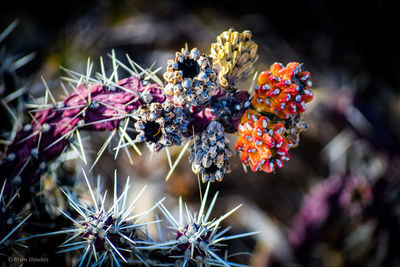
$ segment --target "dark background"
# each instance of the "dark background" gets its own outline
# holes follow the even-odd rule
[[[321,1],[317,0],[299,1],[158,1],[31,1],[9,1],[1,9],[0,24],[3,28],[15,19],[20,19],[20,25],[11,37],[7,39],[9,50],[23,53],[34,51],[38,53],[37,59],[24,70],[24,74],[29,75],[35,70],[32,65],[40,63],[48,53],[56,40],[65,33],[65,29],[86,15],[86,20],[106,20],[110,23],[115,23],[119,17],[147,14],[158,20],[177,21],[180,16],[195,15],[212,29],[226,28],[228,25],[212,25],[215,18],[226,19],[229,25],[237,28],[250,28],[258,41],[275,35],[285,40],[302,57],[303,61],[311,61],[316,69],[338,68],[348,70],[353,76],[362,73],[371,78],[371,87],[388,86],[399,88],[398,62],[399,58],[398,27],[399,1]],[[280,44],[269,43],[272,50]],[[190,36],[180,36],[187,37],[190,42]],[[155,39],[154,46],[158,45]]]
[[[111,1],[10,1],[0,9],[0,30],[16,19],[20,20],[18,26],[3,43],[8,53],[21,56],[36,51],[35,59],[17,71],[19,83],[28,86],[29,93],[37,96],[43,94],[34,85],[40,83],[41,74],[50,83],[62,74],[59,69],[60,65],[79,71],[84,70],[88,55],[95,61],[115,47],[117,55],[122,59],[126,52],[141,65],[148,66],[156,61],[157,66],[165,66],[168,59],[187,42],[190,47],[197,46],[205,54],[217,35],[231,27],[239,31],[247,29],[252,31],[254,40],[258,43],[260,57],[255,67],[259,71],[264,70],[275,61],[286,63],[292,61],[304,62],[304,70],[311,71],[315,99],[307,108],[305,119],[310,128],[302,135],[299,148],[291,150],[291,159],[284,168],[273,174],[259,173],[244,173],[238,157],[235,152],[232,161],[233,172],[225,177],[224,181],[214,185],[212,191],[221,190],[221,199],[216,210],[225,210],[234,202],[240,200],[247,205],[247,210],[254,210],[272,220],[267,225],[265,222],[233,230],[256,230],[257,226],[273,225],[278,227],[284,236],[307,193],[313,185],[333,175],[346,173],[376,176],[398,169],[400,146],[400,99],[399,95],[400,79],[398,63],[400,58],[398,37],[399,33],[400,1],[321,1],[317,0],[297,1]],[[185,200],[198,203],[198,186],[189,164],[183,160],[173,177],[167,184],[163,183],[166,167],[165,160],[161,164],[165,169],[154,172],[154,166],[159,166],[157,162],[149,162],[146,154],[144,159],[132,167],[119,160],[115,165],[121,172],[121,176],[134,172],[149,182],[158,182],[171,196],[183,195]],[[329,157],[329,143],[344,133],[351,133],[350,141],[353,145],[342,165]],[[264,266],[270,250],[258,247],[251,241],[240,245],[253,253],[259,266]],[[111,159],[106,156],[103,164],[99,164],[95,171],[105,177],[112,177]],[[368,169],[377,160],[381,169]],[[245,89],[250,81],[246,81],[241,89]],[[365,120],[368,126],[365,132]]]

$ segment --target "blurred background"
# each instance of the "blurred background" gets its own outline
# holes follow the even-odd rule
[[[283,1],[128,1],[73,0],[45,1],[13,0],[2,6],[0,13],[0,29],[5,29],[13,20],[18,20],[18,27],[1,43],[7,53],[19,56],[36,53],[31,61],[14,72],[2,73],[3,82],[9,85],[1,93],[2,98],[24,86],[27,95],[40,96],[45,92],[40,76],[58,93],[58,79],[63,73],[60,66],[80,72],[85,72],[88,56],[95,62],[94,71],[99,70],[98,58],[115,49],[117,57],[124,61],[126,53],[143,67],[161,66],[160,77],[165,70],[166,62],[187,43],[190,48],[197,47],[204,53],[209,53],[210,45],[220,33],[232,27],[239,31],[250,29],[258,46],[259,59],[254,67],[256,71],[263,71],[275,62],[287,63],[293,61],[304,62],[303,69],[310,71],[315,96],[303,118],[309,127],[301,136],[299,148],[291,150],[291,159],[285,167],[272,174],[245,172],[236,152],[231,160],[232,173],[226,176],[223,182],[213,184],[212,191],[221,191],[215,212],[216,216],[240,203],[245,205],[226,222],[233,227],[231,232],[261,231],[260,235],[231,242],[232,252],[249,252],[248,256],[237,256],[236,262],[256,266],[400,266],[400,170],[400,93],[399,44],[397,40],[399,22],[400,2],[385,0],[361,1],[328,1],[310,0],[293,2]],[[169,169],[164,152],[153,156],[143,147],[144,155],[140,158],[133,155],[133,166],[122,153],[114,162],[112,154],[104,156],[93,171],[92,176],[100,174],[105,181],[112,181],[114,169],[118,169],[119,177],[134,177],[136,184],[149,184],[148,200],[155,200],[161,195],[168,195],[168,206],[173,207],[179,195],[194,206],[199,205],[199,189],[197,180],[185,156],[169,181],[165,184],[164,179]],[[87,138],[88,157],[93,160],[106,135],[92,132]],[[9,127],[10,121],[3,113],[1,121],[5,131]],[[238,87],[247,91],[252,76]],[[171,152],[176,159],[181,149],[177,149]],[[231,135],[232,150],[237,136]]]

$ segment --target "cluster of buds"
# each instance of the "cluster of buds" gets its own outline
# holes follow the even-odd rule
[[[73,92],[62,101],[39,108],[32,122],[17,133],[16,137],[5,153],[6,158],[0,164],[6,171],[3,177],[15,184],[33,185],[37,181],[49,162],[59,156],[70,144],[72,136],[80,136],[78,130],[110,131],[121,133],[130,143],[145,142],[152,151],[156,152],[167,146],[180,145],[186,139],[194,138],[193,152],[190,159],[193,163],[193,172],[205,174],[203,181],[220,181],[229,170],[228,160],[230,155],[227,139],[224,134],[237,132],[238,126],[240,137],[235,147],[242,153],[242,161],[251,166],[253,170],[273,171],[276,166],[281,167],[284,161],[289,159],[287,151],[290,147],[298,145],[298,133],[306,127],[299,116],[305,109],[305,104],[313,99],[310,88],[309,73],[301,71],[299,63],[289,63],[286,67],[278,63],[273,64],[269,70],[260,74],[254,95],[238,90],[236,82],[248,74],[257,58],[257,45],[251,39],[251,34],[248,30],[240,33],[231,29],[217,37],[217,42],[211,45],[211,55],[202,54],[196,47],[190,51],[186,49],[176,53],[175,59],[168,61],[164,84],[152,73],[146,78],[156,80],[158,84],[144,84],[145,79],[128,69],[133,76],[119,80],[115,69],[111,77],[99,74],[104,79],[97,80],[85,74],[79,78],[75,72],[70,71],[71,78],[76,84]],[[259,129],[268,132],[270,137],[257,138],[259,133],[242,130],[256,122],[247,118],[250,114],[267,121],[267,126]],[[129,136],[121,125],[127,118],[135,121],[134,137]],[[216,144],[207,132],[217,125],[218,131],[212,131],[217,139]],[[123,63],[113,58],[114,63],[126,67]]]
[[[208,98],[201,102],[197,101],[190,110],[194,117],[204,123],[198,128],[193,121],[189,122],[189,128],[193,127],[194,131],[193,135],[200,133],[200,137],[194,136],[195,143],[192,147],[190,159],[193,165],[193,172],[204,174],[203,181],[221,180],[220,174],[224,175],[229,170],[218,166],[229,166],[227,162],[223,163],[222,159],[226,160],[230,157],[221,152],[217,159],[213,143],[207,140],[203,130],[210,125],[210,121],[219,121],[223,132],[232,133],[238,130],[239,136],[235,147],[241,154],[241,159],[243,163],[250,166],[253,171],[261,170],[272,173],[277,167],[282,168],[283,162],[289,160],[288,150],[298,145],[300,132],[308,127],[301,119],[301,115],[306,109],[305,105],[314,98],[311,89],[310,73],[301,70],[301,64],[295,62],[289,63],[286,67],[280,63],[273,64],[270,69],[260,74],[258,78],[258,82],[253,95],[244,94],[236,88],[237,82],[248,74],[257,58],[257,45],[251,39],[252,35],[250,31],[240,33],[230,29],[217,37],[217,42],[211,45],[211,57],[214,61],[207,63],[207,69],[214,69],[212,63],[218,68],[218,77],[217,86],[220,90],[208,91],[203,89],[199,91],[193,81],[200,72],[206,79],[211,72],[201,71],[195,60],[204,60],[197,49],[190,51],[183,49],[181,53],[177,52],[175,61],[168,61],[167,72],[163,75],[167,83],[164,90],[167,95],[174,95],[173,100],[181,104],[189,101],[182,101],[195,90]],[[209,151],[213,152],[214,156],[209,155]],[[217,160],[211,164],[210,159]]]
[[[194,173],[202,175],[203,182],[210,181],[221,181],[226,173],[230,172],[230,167],[228,161],[231,156],[228,139],[223,134],[236,132],[242,116],[251,105],[250,96],[246,91],[239,91],[236,86],[237,81],[247,76],[250,72],[254,63],[257,59],[257,44],[251,40],[252,35],[250,31],[238,32],[230,29],[217,37],[217,42],[212,44],[210,56],[201,53],[196,47],[190,51],[186,48],[177,53],[174,60],[168,60],[167,69],[163,76],[166,82],[164,92],[175,104],[183,107],[188,117],[188,122],[187,132],[182,135],[188,138],[193,137],[194,141],[189,159],[192,164],[192,169]],[[163,144],[154,146],[148,140],[158,139],[159,125],[154,122],[147,124],[153,129],[146,131],[142,122],[137,122],[139,133],[136,141],[146,141],[153,151],[157,151],[162,148]]]
[[[282,168],[283,162],[290,159],[288,151],[299,144],[299,133],[308,127],[301,119],[301,115],[306,109],[305,103],[310,102],[313,98],[313,93],[309,88],[311,84],[309,72],[301,71],[301,64],[293,62],[285,66],[280,63],[274,63],[269,70],[261,73],[258,78],[258,84],[255,89],[251,102],[254,109],[248,110],[244,115],[238,129],[239,133],[239,137],[235,146],[237,150],[241,152],[241,159],[244,164],[251,167],[252,171],[262,170],[268,172],[273,172],[277,167]]]

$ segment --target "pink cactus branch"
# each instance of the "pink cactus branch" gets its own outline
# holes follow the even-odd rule
[[[5,153],[5,159],[1,162],[0,167],[3,171],[0,179],[9,181],[5,190],[6,194],[12,187],[22,184],[26,189],[38,182],[41,174],[49,162],[57,158],[69,146],[69,137],[73,136],[75,129],[93,131],[111,131],[118,127],[119,122],[140,106],[154,102],[163,103],[166,99],[161,86],[157,84],[143,85],[137,77],[131,77],[119,81],[113,87],[99,84],[87,86],[83,84],[78,85],[72,93],[62,102],[53,107],[38,111],[33,118],[32,122],[17,133],[16,137]],[[226,127],[234,132],[244,112],[248,106],[248,93],[244,91],[238,92],[234,95],[227,95],[224,90],[219,90],[213,97],[210,105],[186,109],[189,120],[189,127],[184,134],[187,138],[203,131],[212,120],[220,120]]]
[[[5,153],[5,159],[0,163],[1,175],[1,184],[5,179],[9,181],[5,190],[5,194],[14,186],[24,185],[22,187],[27,189],[39,181],[41,172],[45,169],[48,162],[57,158],[69,145],[69,138],[77,128],[92,131],[114,130],[122,119],[150,99],[142,97],[146,94],[151,95],[150,102],[163,102],[165,98],[159,84],[144,86],[138,78],[130,77],[117,82],[115,87],[96,84],[88,86],[81,84],[62,102],[53,107],[38,111],[35,115],[30,125],[26,126],[17,133],[16,137]]]

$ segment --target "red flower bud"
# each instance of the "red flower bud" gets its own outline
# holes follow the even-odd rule
[[[310,102],[313,98],[313,93],[309,88],[312,84],[310,80],[310,73],[306,71],[301,71],[301,64],[294,62],[290,62],[286,67],[280,63],[275,63],[267,70],[259,75],[258,82],[252,102],[252,105],[260,112],[272,113],[284,119],[288,119],[291,115],[303,113],[306,108],[306,103]]]
[[[273,123],[269,118],[262,116],[255,110],[247,110],[243,116],[240,124],[238,128],[239,135],[240,135],[235,145],[236,150],[241,152],[241,161],[248,166],[250,166],[253,171],[263,170],[269,173],[275,170],[276,167],[283,168],[283,161],[286,161],[290,159],[288,152],[293,143],[288,138],[284,136],[286,129],[283,123]]]

